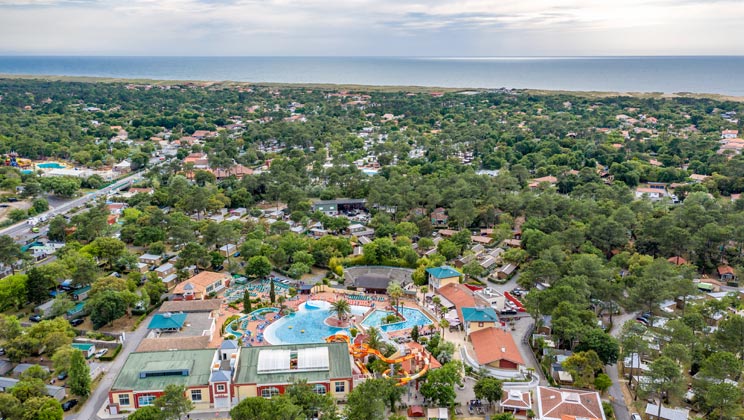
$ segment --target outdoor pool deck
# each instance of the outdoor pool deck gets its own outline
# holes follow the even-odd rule
[[[331,303],[341,299],[347,300],[352,306],[356,308],[355,319],[356,324],[364,327],[375,323],[374,318],[365,323],[366,317],[379,318],[383,311],[389,311],[393,310],[389,297],[381,294],[373,294],[344,290],[334,290],[308,295],[298,295],[285,301],[284,306],[292,311],[296,312],[307,300],[320,301]],[[238,332],[242,333],[247,339],[246,344],[253,346],[263,346],[279,343],[272,343],[263,337],[264,332],[279,318],[276,313],[268,313],[246,323],[242,321],[237,326]],[[407,299],[401,299],[400,305],[415,311],[415,315],[422,335],[431,333],[438,327],[436,319],[418,304],[417,300]],[[410,332],[413,324],[400,323],[387,328],[381,327],[384,333],[391,339],[410,336]],[[229,316],[234,315],[245,316],[241,311],[229,307],[230,300],[223,296],[223,303],[218,321],[218,326],[222,325]],[[317,340],[307,327],[305,333],[301,332],[302,328],[294,332],[299,337],[312,337]],[[219,342],[210,343],[210,347],[219,346],[223,337],[217,337]],[[256,291],[264,300],[268,300],[268,292],[264,297],[262,290]],[[326,327],[335,327],[326,323]],[[420,319],[422,315],[426,320]],[[276,333],[270,333],[271,337]],[[259,341],[259,336],[263,338]]]

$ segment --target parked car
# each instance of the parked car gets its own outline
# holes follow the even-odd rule
[[[83,324],[84,320],[83,318],[77,318],[72,320],[71,319],[70,323],[73,327],[78,326],[82,324]]]
[[[76,399],[72,399],[62,403],[62,407],[64,411],[68,411],[70,410],[78,404],[78,400]]]
[[[98,359],[100,358],[108,352],[108,349],[104,348],[102,349],[101,349],[96,352],[94,357]]]
[[[42,321],[42,317],[40,315],[36,314],[35,314],[31,316],[30,315],[29,320],[33,322],[37,322],[37,323]]]
[[[631,420],[642,420],[642,418],[639,413],[635,413],[631,414]]]
[[[5,349],[0,347],[0,356],[5,355],[6,353]]]
[[[66,379],[68,375],[67,372],[63,371],[64,372],[59,373],[57,377],[58,380],[62,380]]]
[[[643,317],[639,317],[635,320],[647,326],[649,325],[648,319],[647,319]]]

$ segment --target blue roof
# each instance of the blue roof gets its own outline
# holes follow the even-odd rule
[[[463,318],[463,322],[498,322],[498,317],[495,310],[490,307],[462,307],[461,310]]]
[[[174,313],[170,314],[166,313],[167,314],[156,314],[148,325],[148,329],[180,329],[183,325],[187,317],[187,313]]]
[[[78,303],[72,308],[73,309],[67,311],[67,314],[72,315],[83,311],[85,307],[85,301],[82,302]]]
[[[72,343],[72,347],[79,350],[84,351],[88,351],[95,346],[93,345],[95,344],[90,343]]]
[[[460,277],[461,273],[449,266],[443,266],[439,267],[430,268],[426,269],[427,273],[436,278],[441,279],[453,277]]]
[[[91,286],[85,286],[85,287],[78,289],[75,290],[71,293],[75,296],[79,296],[79,295],[90,291],[91,290]]]

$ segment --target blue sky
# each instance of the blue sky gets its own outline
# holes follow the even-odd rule
[[[744,0],[333,0],[0,0],[0,54],[117,55],[203,55],[438,56],[633,55],[744,55]]]

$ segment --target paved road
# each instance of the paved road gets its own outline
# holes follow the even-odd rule
[[[617,420],[630,420],[630,414],[624,398],[622,388],[624,385],[619,377],[617,364],[607,365],[605,370],[612,381],[612,385],[608,391],[609,394],[612,398],[613,409]],[[617,339],[622,331],[622,326],[629,320],[635,319],[638,313],[632,312],[613,317],[613,327],[610,334]]]
[[[103,365],[105,371],[104,376],[83,407],[76,413],[65,416],[65,420],[81,420],[98,419],[97,413],[105,403],[108,396],[108,391],[111,387],[118,374],[121,370],[129,354],[133,352],[139,345],[142,339],[147,335],[148,331],[147,327],[153,315],[151,315],[142,322],[135,332],[127,332],[125,341],[119,354],[114,361]]]

